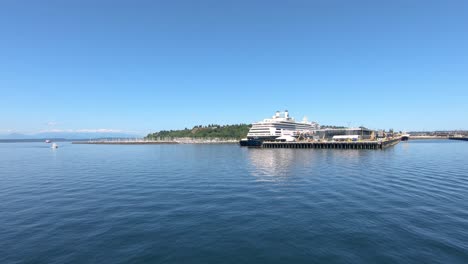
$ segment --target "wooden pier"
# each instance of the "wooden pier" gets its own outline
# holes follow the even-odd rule
[[[283,142],[262,142],[261,148],[275,149],[280,148],[308,149],[366,149],[371,150],[384,149],[397,144],[400,142],[400,138],[396,138],[383,141],[367,141],[345,142]]]

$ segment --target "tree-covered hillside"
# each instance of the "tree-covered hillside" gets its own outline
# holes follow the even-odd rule
[[[251,126],[246,124],[226,125],[218,125],[212,124],[207,126],[198,125],[200,126],[195,126],[191,129],[186,128],[182,130],[164,130],[147,135],[146,139],[156,140],[160,139],[189,137],[192,138],[217,138],[234,139],[238,139],[245,138]]]

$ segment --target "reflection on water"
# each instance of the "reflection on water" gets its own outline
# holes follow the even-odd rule
[[[258,177],[260,181],[273,181],[280,180],[284,178],[289,176],[291,171],[290,169],[294,161],[298,157],[297,152],[291,149],[249,149],[248,154],[249,160],[252,166],[251,165],[250,171],[253,176]]]
[[[403,141],[399,144],[401,144],[401,148],[406,152],[404,153],[408,153],[410,146],[409,142],[407,141]]]
[[[355,164],[359,164],[360,160],[372,158],[372,154],[376,150],[346,150],[324,149],[253,149],[248,149],[248,157],[251,165],[249,169],[252,176],[258,177],[258,181],[281,181],[286,180],[298,173],[306,173],[310,175],[317,174],[322,170],[329,166],[349,166]]]

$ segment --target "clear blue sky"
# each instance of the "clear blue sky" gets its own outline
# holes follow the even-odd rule
[[[274,111],[288,109],[297,119],[306,116],[323,124],[366,126],[373,128],[392,128],[405,130],[468,129],[468,1],[409,1],[405,0],[383,1],[273,1],[217,1],[102,1],[37,1],[5,0],[0,3],[0,133],[8,131],[29,132],[44,130],[114,129],[144,134],[151,131],[189,127],[197,124],[254,122],[272,115]]]

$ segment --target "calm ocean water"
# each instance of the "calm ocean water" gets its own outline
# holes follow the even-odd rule
[[[468,263],[468,142],[442,141],[411,141],[383,151],[366,150],[248,149],[233,145],[142,145],[125,146],[61,144],[58,150],[49,149],[46,143],[0,143],[0,263]]]

